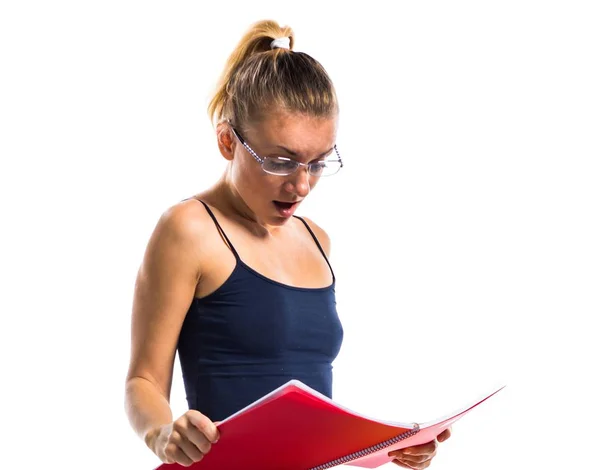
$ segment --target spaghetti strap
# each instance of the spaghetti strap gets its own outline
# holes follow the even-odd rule
[[[329,267],[332,275],[333,280],[335,283],[335,275],[333,271],[332,267],[327,256],[313,231],[308,224],[302,217],[295,215],[294,216],[294,217],[300,220],[305,226],[314,240],[318,248],[323,256]]]
[[[227,244],[233,253],[236,259],[239,260],[239,256],[233,245],[220,225],[217,220],[214,214],[207,204],[203,200],[196,199],[203,204],[207,211],[210,216],[214,222],[217,228],[220,233],[224,238]]]

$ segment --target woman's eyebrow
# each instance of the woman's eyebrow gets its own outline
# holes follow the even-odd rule
[[[275,146],[281,149],[288,153],[289,154],[297,158],[301,157],[295,152],[283,146],[279,145]],[[317,158],[325,156],[331,153],[334,149],[334,147],[331,147],[331,148],[319,155]]]

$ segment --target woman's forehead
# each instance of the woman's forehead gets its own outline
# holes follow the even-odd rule
[[[286,112],[277,112],[264,116],[261,120],[252,122],[248,127],[248,134],[252,134],[258,139],[265,144],[272,144],[286,143],[290,144],[303,142],[305,145],[310,142],[314,145],[333,145],[335,139],[337,128],[337,116],[333,117],[318,117]]]

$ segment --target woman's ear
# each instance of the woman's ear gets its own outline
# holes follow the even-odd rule
[[[216,129],[217,136],[218,146],[221,153],[224,158],[229,161],[233,160],[235,147],[235,144],[233,132],[230,126],[227,122],[222,122],[217,125],[217,131]]]

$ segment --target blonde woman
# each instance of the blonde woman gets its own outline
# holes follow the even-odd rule
[[[319,181],[333,177],[344,165],[336,144],[338,103],[334,87],[324,68],[308,54],[293,51],[294,31],[269,20],[253,24],[230,56],[209,108],[221,156],[227,161],[226,171],[213,186],[165,210],[150,238],[136,282],[132,318],[132,350],[126,386],[126,408],[132,427],[162,462],[189,465],[202,459],[220,437],[215,424],[291,379],[298,379],[331,398],[332,384],[332,364],[342,344],[343,329],[336,310],[334,272],[329,260],[330,241],[327,233],[313,221],[293,214]],[[189,411],[175,419],[168,405],[176,350],[179,354]],[[437,440],[424,445],[396,452],[394,462],[406,468],[425,469],[435,454]],[[443,441],[451,434],[447,431],[437,439]]]

